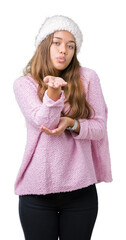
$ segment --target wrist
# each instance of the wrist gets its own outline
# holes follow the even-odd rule
[[[66,128],[67,130],[76,131],[78,127],[78,121],[74,119],[71,119],[69,123],[69,126]]]
[[[61,86],[60,88],[56,88],[48,87],[47,94],[52,100],[56,101],[60,98],[61,94]]]
[[[56,92],[60,92],[61,91],[61,87],[56,88],[48,86],[48,91]]]
[[[68,117],[68,123],[67,127],[73,127],[75,122],[75,120],[71,118]]]

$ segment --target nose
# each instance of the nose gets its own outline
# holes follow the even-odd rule
[[[59,52],[63,54],[67,54],[67,50],[65,44],[61,44],[60,47]]]

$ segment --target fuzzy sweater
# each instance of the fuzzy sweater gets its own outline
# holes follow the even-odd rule
[[[97,74],[94,70],[85,67],[81,67],[80,70],[81,79],[86,93],[86,100],[91,104],[95,111],[95,116],[90,119],[78,119],[80,123],[80,132],[78,133],[66,130],[59,136],[49,135],[40,130],[40,126],[43,125],[51,129],[57,128],[62,110],[65,112],[68,108],[69,104],[64,104],[65,98],[64,91],[61,89],[61,97],[56,101],[54,101],[48,97],[46,89],[42,103],[37,96],[37,91],[38,83],[34,81],[30,73],[26,76],[22,76],[15,80],[13,86],[14,91],[17,102],[26,120],[27,134],[27,140],[22,162],[15,182],[14,188],[15,194],[19,195],[34,194],[44,194],[60,192],[65,192],[83,188],[95,183],[103,182],[111,182],[112,180],[110,157],[109,148],[107,129],[107,115],[108,111],[102,91],[99,78]]]

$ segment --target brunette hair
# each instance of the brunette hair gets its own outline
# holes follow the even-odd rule
[[[43,101],[43,97],[45,92],[48,87],[43,81],[44,77],[48,75],[54,76],[58,77],[59,76],[63,78],[68,84],[61,88],[64,90],[64,94],[66,98],[65,103],[69,103],[69,107],[68,111],[64,113],[62,110],[61,115],[64,116],[68,116],[74,119],[83,118],[83,117],[88,119],[91,115],[91,107],[95,114],[95,112],[91,105],[86,101],[86,97],[84,87],[81,80],[80,71],[80,67],[81,67],[76,55],[76,46],[75,49],[74,55],[70,63],[66,69],[61,71],[57,71],[53,66],[50,57],[50,47],[52,43],[53,39],[53,34],[52,34],[47,37],[49,38],[44,39],[38,47],[35,53],[24,69],[23,72],[24,77],[26,75],[29,73],[31,74],[33,78],[38,84],[37,94],[40,100]],[[68,113],[73,112],[70,114]]]

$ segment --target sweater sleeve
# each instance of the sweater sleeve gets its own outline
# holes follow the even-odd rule
[[[78,139],[97,140],[99,140],[103,138],[105,133],[106,120],[105,109],[105,102],[101,87],[100,80],[98,76],[94,70],[92,75],[91,73],[88,89],[88,92],[86,98],[89,104],[91,104],[91,105],[95,111],[95,116],[92,115],[94,114],[91,108],[91,115],[90,119],[78,119],[80,123],[80,130],[79,134],[75,133],[76,132],[71,132],[73,138]]]
[[[62,89],[60,99],[56,100],[58,101],[53,101],[47,94],[47,90],[46,90],[43,98],[43,102],[41,102],[37,95],[37,89],[35,85],[26,76],[22,76],[14,81],[13,86],[14,93],[18,104],[26,120],[28,121],[37,128],[40,128],[41,124],[51,129],[57,127],[60,118],[61,112],[64,106],[64,94],[63,96],[64,91]]]

